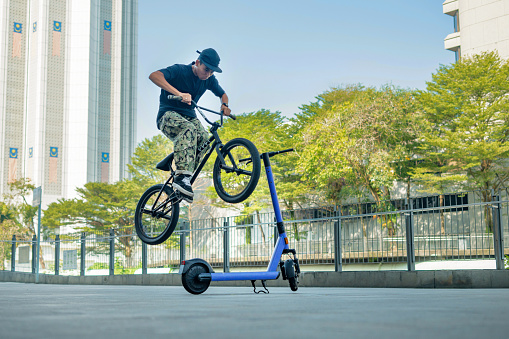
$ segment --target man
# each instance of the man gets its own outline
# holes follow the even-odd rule
[[[177,64],[150,74],[149,79],[161,89],[159,112],[157,116],[157,126],[174,144],[174,159],[176,167],[176,176],[172,187],[182,193],[183,199],[191,203],[194,195],[190,181],[193,172],[206,152],[206,148],[198,153],[199,147],[208,140],[208,133],[197,118],[194,109],[191,105],[192,99],[196,104],[206,90],[210,90],[221,99],[221,109],[228,117],[231,111],[228,106],[228,97],[213,74],[214,72],[221,73],[219,66],[220,59],[218,54],[213,48],[207,48],[201,52],[197,51],[200,57],[194,62],[187,65]],[[170,94],[182,97],[182,101],[170,100],[166,97]]]

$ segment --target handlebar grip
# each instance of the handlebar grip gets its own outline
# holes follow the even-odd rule
[[[234,120],[236,120],[236,116],[232,114],[230,114],[229,117]]]
[[[169,95],[166,97],[170,100],[177,100],[182,101],[183,98],[181,96]]]
[[[280,154],[293,151],[295,150],[292,148],[288,149],[279,151],[276,151],[268,152],[269,157],[270,157]]]

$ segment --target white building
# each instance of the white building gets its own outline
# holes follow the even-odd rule
[[[69,198],[75,196],[75,188],[92,181],[114,182],[126,177],[126,166],[134,150],[136,139],[136,82],[137,60],[137,0],[1,0],[0,8],[0,195],[8,190],[8,182],[24,177],[30,178],[36,186],[42,186],[43,206],[62,197]]]
[[[509,0],[446,0],[443,4],[443,13],[453,17],[454,28],[454,32],[448,35],[444,40],[445,49],[455,51],[457,60],[462,56],[478,54],[485,51],[492,51],[496,50],[502,58],[509,58]]]

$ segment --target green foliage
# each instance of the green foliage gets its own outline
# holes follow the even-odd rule
[[[141,263],[136,266],[137,267],[125,268],[123,265],[120,259],[121,258],[115,257],[114,268],[114,273],[115,275],[119,275],[134,274],[135,271],[143,267]],[[87,268],[87,271],[94,270],[110,269],[109,268],[109,264],[107,263],[97,262]]]
[[[78,198],[72,199],[60,199],[56,202],[49,205],[44,214],[42,222],[49,228],[54,228],[66,225],[73,225],[78,231],[106,233],[109,229],[114,228],[115,235],[119,235],[116,245],[127,257],[131,256],[134,244],[134,239],[126,235],[132,234],[134,223],[134,212],[137,202],[139,196],[141,196],[140,187],[133,181],[121,181],[114,184],[91,182],[87,183],[83,188],[77,188]],[[102,243],[98,242],[98,250],[107,251],[108,243]]]
[[[131,164],[127,164],[128,171],[131,175],[134,182],[143,185],[147,188],[155,184],[160,183],[167,179],[166,172],[156,169],[156,164],[162,160],[174,150],[169,139],[163,135],[157,135],[150,139],[146,138],[138,145],[131,159]]]
[[[82,188],[77,188],[78,198],[72,199],[60,199],[56,202],[49,205],[44,214],[43,223],[48,227],[56,227],[64,225],[75,225],[77,230],[84,231],[104,231],[111,228],[118,228],[134,225],[134,210],[140,193],[137,186],[131,181],[120,181],[113,184],[94,182],[89,182]]]
[[[408,171],[405,161],[411,156],[416,137],[416,132],[412,125],[413,101],[413,92],[386,86],[377,89],[358,86],[349,86],[344,88],[335,88],[318,97],[320,104],[304,106],[305,114],[302,120],[308,126],[303,129],[302,136],[303,150],[299,165],[306,179],[316,184],[319,191],[323,192],[328,201],[338,202],[345,197],[352,196],[362,197],[367,191],[377,203],[390,198],[390,188],[395,179],[406,179]]]
[[[509,155],[509,80],[509,62],[501,59],[496,52],[478,54],[470,58],[464,58],[454,64],[440,67],[436,74],[432,75],[432,81],[427,83],[427,90],[419,93],[418,100],[422,108],[419,115],[422,143],[419,153],[423,163],[415,170],[414,178],[426,186],[427,190],[436,193],[443,193],[446,188],[459,183],[465,189],[497,189],[507,184],[509,177],[509,170],[506,159]]]
[[[97,262],[87,268],[87,271],[93,270],[108,269],[109,269],[109,265],[110,264],[101,262]]]
[[[115,257],[114,270],[114,274],[117,275],[121,275],[134,274],[135,271],[141,268],[142,268],[142,264],[140,263],[135,267],[129,268],[125,268],[118,257]]]
[[[32,191],[36,187],[30,183],[30,179],[22,178],[9,184],[9,190],[4,194],[0,203],[0,230],[3,222],[8,221],[16,225],[17,230],[25,234],[35,234],[34,219],[38,210],[38,206],[34,207],[29,203],[27,202],[26,197],[32,195]]]
[[[31,195],[34,188],[29,179],[23,178],[9,184],[9,189],[2,197],[0,204],[0,239],[12,240],[12,234],[16,234],[18,240],[28,240],[35,233],[34,218],[39,207],[34,207],[29,204],[25,197]],[[5,259],[9,259],[11,255],[11,244],[0,241],[0,269],[5,269],[4,264]]]

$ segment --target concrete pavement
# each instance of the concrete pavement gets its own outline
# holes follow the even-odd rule
[[[233,338],[460,338],[509,338],[509,289],[467,289],[335,288],[302,287],[295,293],[287,287],[269,287],[270,294],[253,294],[251,287],[222,287],[211,285],[203,295],[190,295],[180,286],[141,286],[32,284],[0,282],[0,338]]]

